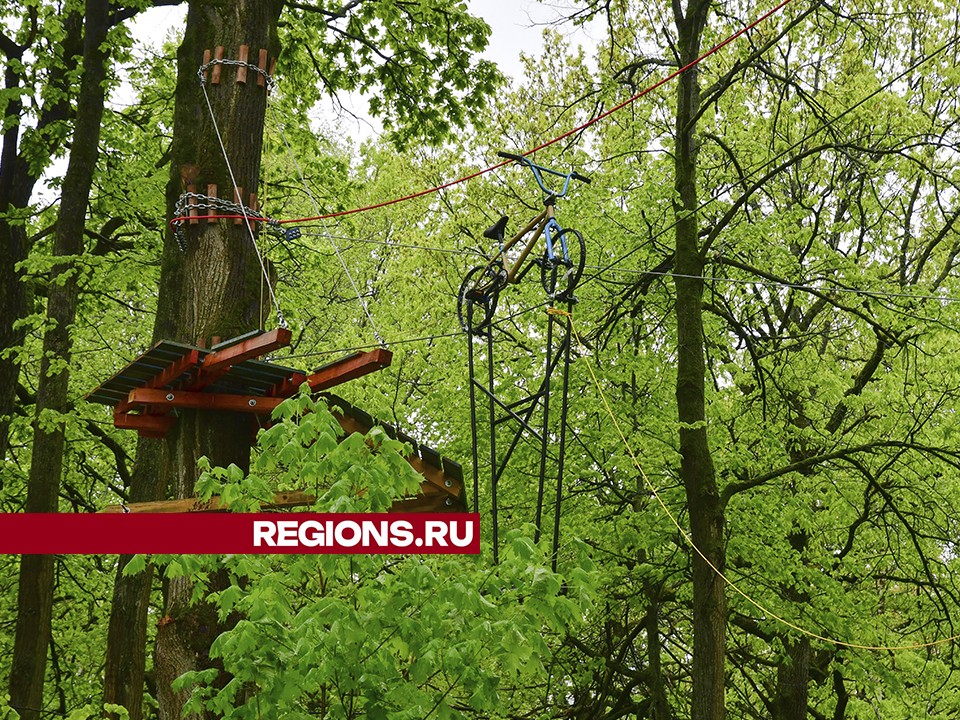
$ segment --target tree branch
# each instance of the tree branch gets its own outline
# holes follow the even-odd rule
[[[915,443],[905,441],[883,440],[842,449],[805,458],[798,461],[747,480],[728,484],[721,492],[721,501],[725,504],[735,495],[762,485],[770,481],[795,472],[803,472],[830,461],[838,459],[849,459],[857,454],[875,451],[886,448],[894,448],[928,453],[940,457],[945,453],[952,454],[943,449],[920,445]],[[951,453],[957,457],[957,452]]]

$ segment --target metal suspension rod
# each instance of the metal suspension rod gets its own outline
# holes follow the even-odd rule
[[[538,440],[541,438],[541,433],[537,430],[530,426],[528,422],[500,400],[495,395],[492,391],[476,381],[475,386],[489,398],[492,406],[494,404],[504,410],[513,419]],[[507,418],[503,418],[499,420],[494,419],[492,425],[498,425]]]
[[[472,333],[467,332],[469,377],[470,393],[470,405],[473,475],[473,512],[479,512],[479,482],[476,405],[475,380],[475,364]],[[468,301],[468,327],[473,328],[473,303]]]
[[[564,355],[560,428],[560,441],[555,506],[552,557],[552,569],[555,573],[557,569],[560,531],[560,522],[562,498],[566,435],[567,418],[569,405],[569,376],[571,345],[571,321],[572,303],[568,303],[568,313],[565,319],[565,335],[563,351]]]
[[[498,564],[499,553],[498,548],[499,539],[498,516],[497,489],[496,458],[496,427],[495,423],[496,401],[494,394],[493,331],[492,323],[488,329],[487,344],[488,378],[489,390],[484,389],[489,397],[490,452],[491,464],[491,487],[493,534],[493,549],[494,563]]]
[[[539,471],[537,500],[535,518],[535,533],[534,542],[538,544],[541,534],[542,515],[545,487],[547,451],[547,441],[549,434],[549,415],[550,383],[554,320],[552,315],[548,315],[548,324],[546,344],[546,358],[544,372],[545,393],[543,399],[543,427],[541,439],[541,453]]]

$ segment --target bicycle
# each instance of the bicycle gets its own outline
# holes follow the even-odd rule
[[[501,290],[509,284],[519,283],[535,264],[541,269],[541,283],[550,298],[562,302],[576,302],[573,292],[583,272],[585,259],[585,242],[579,231],[561,226],[555,216],[556,201],[566,196],[572,180],[589,183],[589,178],[573,171],[565,173],[534,163],[524,156],[498,151],[498,156],[530,168],[539,187],[544,194],[544,209],[514,236],[504,243],[508,216],[503,216],[492,226],[483,232],[483,236],[498,243],[499,251],[487,264],[474,267],[466,274],[458,293],[458,316],[463,330],[474,335],[484,335],[493,317]],[[563,178],[562,188],[557,192],[548,188],[544,180],[544,173]],[[510,262],[506,254],[530,232],[533,233],[523,246],[514,262]],[[528,259],[542,235],[546,248],[541,256]],[[481,317],[478,322],[475,316],[479,305]],[[560,252],[555,251],[559,243]]]

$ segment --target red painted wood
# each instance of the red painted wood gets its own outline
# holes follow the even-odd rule
[[[144,432],[148,432],[161,433],[156,437],[162,437],[172,427],[176,420],[175,416],[169,415],[138,415],[126,413],[118,413],[114,415],[114,426],[121,429],[134,429]]]
[[[279,328],[207,355],[203,360],[200,366],[200,371],[195,381],[189,386],[189,390],[199,390],[209,385],[225,373],[229,371],[231,367],[249,359],[256,358],[274,350],[289,345],[292,337],[291,330],[284,328]]]
[[[183,391],[173,391],[141,388],[129,391],[128,403],[145,406],[151,411],[162,411],[163,409],[184,408],[227,411],[254,414],[268,414],[282,402],[283,398]]]
[[[392,360],[392,351],[380,348],[375,350],[356,354],[330,364],[307,377],[306,381],[314,392],[333,387],[349,380],[355,379],[389,366]]]
[[[153,378],[147,381],[144,385],[145,388],[161,388],[176,381],[185,373],[196,367],[199,362],[199,351],[193,348],[181,358],[170,365],[163,371]],[[114,407],[115,413],[127,413],[133,406],[127,401],[122,401]]]

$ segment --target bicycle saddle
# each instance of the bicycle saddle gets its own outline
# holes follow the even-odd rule
[[[483,232],[485,238],[497,241],[502,241],[504,237],[505,229],[509,219],[508,216],[503,216],[492,226]]]

